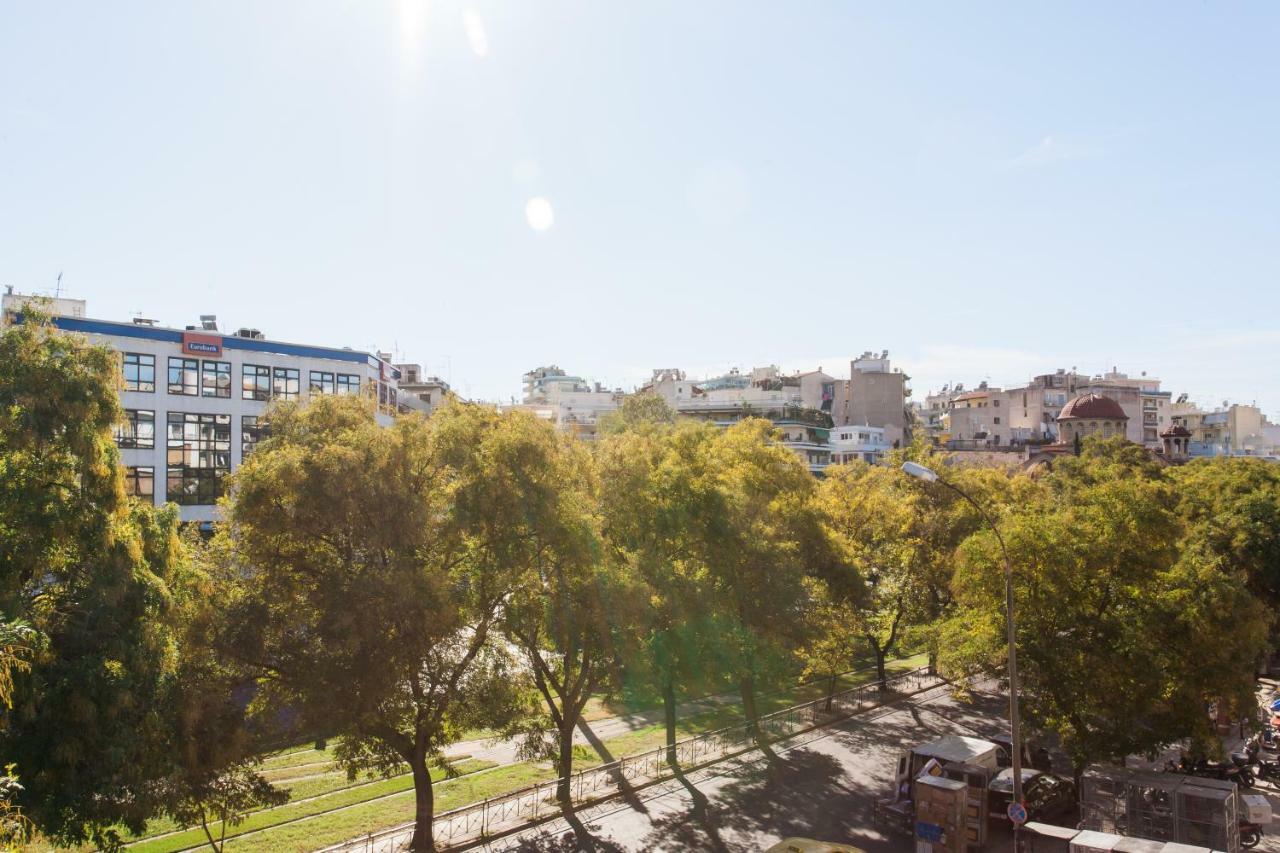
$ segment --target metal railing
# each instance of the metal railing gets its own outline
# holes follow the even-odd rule
[[[758,718],[759,741],[775,742],[945,683],[944,679],[923,667],[889,678],[882,690],[876,681],[777,711]],[[544,782],[435,815],[434,840],[447,846],[481,838],[561,815],[561,809],[556,794],[561,778]],[[571,801],[577,807],[588,806],[673,776],[665,745],[642,753],[623,757],[613,762],[578,771],[568,777]],[[682,772],[724,760],[754,748],[759,743],[749,724],[745,722],[680,740],[675,743],[676,758]],[[398,843],[392,837],[410,832],[412,824],[388,829],[329,850],[399,850],[408,842]]]

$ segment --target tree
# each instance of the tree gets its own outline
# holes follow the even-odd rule
[[[1198,460],[1170,469],[1169,476],[1176,485],[1179,501],[1178,511],[1187,523],[1189,542],[1210,557],[1219,558],[1243,572],[1252,591],[1272,607],[1280,606],[1280,467],[1266,460],[1246,458],[1215,458]]]
[[[432,850],[434,802],[428,764],[465,729],[504,726],[526,710],[526,674],[497,632],[503,606],[539,558],[539,525],[557,509],[556,474],[542,424],[524,414],[501,416],[486,407],[450,402],[426,419],[408,415],[380,428],[367,401],[327,396],[303,406],[285,405],[272,414],[272,436],[236,471],[226,513],[230,578],[222,649],[257,682],[253,718],[264,723],[292,714],[298,728],[343,736],[336,758],[353,774],[365,768],[389,773],[407,764],[415,782],[414,850]]]
[[[117,825],[139,832],[158,807],[154,785],[171,771],[172,727],[167,715],[176,669],[178,619],[186,592],[183,556],[176,534],[177,512],[170,508],[158,510],[127,498],[112,431],[121,414],[117,395],[118,359],[110,350],[53,329],[35,310],[27,310],[22,322],[0,332],[0,613],[30,626],[26,672],[13,671],[12,706],[0,726],[0,754],[22,774],[22,790],[10,789],[15,801],[47,837],[66,844],[90,842],[107,849],[118,845]]]
[[[0,705],[6,710],[12,708],[13,674],[30,671],[29,659],[33,650],[34,632],[24,623],[19,620],[0,622]],[[0,776],[0,849],[21,849],[31,836],[33,825],[14,801],[23,789],[15,772],[16,765],[9,763]]]
[[[559,775],[556,798],[586,846],[591,846],[585,832],[574,816],[569,777],[572,772],[574,732],[587,702],[599,689],[615,685],[618,676],[619,646],[628,640],[633,604],[626,600],[625,578],[602,560],[595,513],[596,490],[591,456],[581,442],[557,436],[549,425],[540,425],[536,438],[547,464],[539,468],[548,476],[543,514],[530,525],[532,561],[503,608],[503,630],[525,658],[552,725],[553,744],[544,743],[542,725],[525,739],[526,753],[552,758]]]
[[[288,793],[275,788],[256,771],[251,763],[243,763],[195,778],[185,778],[166,793],[169,814],[183,827],[199,825],[214,853],[222,853],[225,847],[226,830],[239,825],[252,810],[281,805],[289,800]],[[214,826],[219,834],[215,837]]]
[[[953,580],[957,550],[967,538],[986,527],[986,522],[978,509],[952,489],[911,478],[902,478],[913,503],[911,537],[915,547],[915,571],[922,598],[916,602],[919,622],[908,626],[907,635],[923,639],[927,644],[931,667],[936,666],[938,650],[937,625],[951,612],[953,605]],[[948,480],[995,516],[1034,498],[1035,482],[1029,477],[1012,475],[1004,469],[964,464],[963,457],[938,453],[921,436],[904,449],[890,451],[883,465],[896,470],[908,459],[944,473]]]
[[[832,597],[825,585],[817,584],[812,590],[811,614],[817,629],[798,652],[803,668],[801,676],[803,680],[825,679],[827,683],[825,710],[830,712],[838,678],[849,669],[850,661],[856,657],[862,648],[862,638],[854,631],[849,630],[849,625],[855,623],[858,617],[852,606]]]
[[[236,826],[254,809],[280,805],[289,800],[289,793],[275,788],[256,770],[261,754],[272,744],[270,728],[248,726],[243,701],[247,679],[223,658],[217,646],[223,613],[219,596],[232,585],[225,573],[233,563],[227,552],[228,537],[217,537],[206,543],[193,527],[186,530],[183,539],[191,568],[193,594],[185,614],[177,682],[173,702],[173,755],[176,767],[160,787],[163,811],[182,827],[200,827],[214,851],[223,850],[227,828]]]
[[[715,426],[693,421],[674,426],[664,415],[649,416],[635,418],[600,442],[596,450],[600,477],[599,505],[607,560],[643,585],[644,602],[639,642],[632,649],[626,668],[632,690],[651,685],[663,701],[668,764],[678,768],[676,752],[677,687],[716,686],[719,673],[713,648],[720,633],[715,627],[698,532],[701,524],[712,516],[716,489],[705,468],[706,446],[718,438]]]
[[[1265,635],[1266,615],[1230,568],[1180,546],[1183,530],[1172,483],[1146,451],[1121,440],[1085,440],[1081,456],[1060,457],[1038,486],[1038,495],[999,520],[1012,560],[1015,582],[1018,654],[1024,717],[1032,728],[1057,732],[1078,773],[1095,760],[1156,751],[1162,745],[1187,737],[1208,738],[1204,701],[1252,702],[1252,662]],[[957,608],[943,626],[940,665],[948,675],[1004,671],[1003,565],[993,535],[981,530],[962,544],[955,580]]]
[[[699,558],[708,573],[715,609],[725,620],[724,637],[732,651],[731,665],[737,677],[749,731],[760,741],[755,683],[787,660],[808,634],[806,577],[830,577],[839,571],[840,559],[825,530],[815,498],[815,480],[796,455],[775,441],[776,434],[770,422],[750,418],[732,425],[706,444],[704,469],[715,491],[697,529]]]
[[[612,435],[634,430],[643,425],[674,424],[676,419],[676,411],[658,394],[643,393],[628,395],[616,411],[608,413],[601,418],[599,428],[600,435]]]
[[[866,584],[843,588],[833,585],[833,593],[852,619],[839,630],[858,632],[874,654],[880,688],[887,687],[886,658],[893,652],[907,627],[924,620],[926,613],[925,551],[915,534],[917,523],[917,496],[899,469],[858,462],[831,468],[820,489],[820,500],[827,519],[844,543],[849,557]]]

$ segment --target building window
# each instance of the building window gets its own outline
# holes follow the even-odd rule
[[[358,394],[361,386],[360,376],[355,374],[345,374],[339,373],[336,377],[336,390],[338,394]]]
[[[335,393],[335,381],[333,372],[310,371],[309,378],[309,389],[311,393],[318,393],[331,394]]]
[[[260,401],[268,401],[271,396],[271,372],[269,367],[249,364],[244,364],[242,368],[242,399]]]
[[[255,415],[246,415],[241,417],[242,455],[246,457],[256,448],[258,444],[267,434],[267,426],[265,420]]]
[[[999,426],[1000,422],[1000,418],[1001,417],[998,416],[994,417],[994,424]]]
[[[424,402],[431,405],[432,400],[432,396],[430,392],[423,392],[419,394],[419,398]]]
[[[397,407],[397,390],[393,387],[385,383],[378,382],[378,402],[380,406],[391,408]]]
[[[300,373],[299,369],[275,367],[273,371],[273,395],[278,398],[286,400],[296,400],[300,393]]]
[[[993,408],[994,407],[999,407],[1000,403],[999,399],[996,399],[992,401]]]
[[[189,359],[170,356],[168,370],[168,393],[174,395],[199,396],[199,361],[195,359]]]
[[[149,392],[155,392],[155,355],[132,353],[125,352],[123,356],[123,370],[124,386],[126,391]]]
[[[125,489],[127,494],[152,501],[154,493],[154,466],[130,466],[125,469]]]
[[[167,500],[184,505],[212,505],[222,493],[223,479],[230,471],[231,428],[229,415],[170,412],[167,417]]]
[[[229,362],[214,361],[204,360],[202,364],[202,397],[231,398],[231,366]]]
[[[145,449],[155,448],[155,420],[154,411],[125,409],[125,419],[116,425],[115,432],[116,445],[122,448]]]

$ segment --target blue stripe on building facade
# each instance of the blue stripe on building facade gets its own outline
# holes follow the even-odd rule
[[[374,356],[358,351],[292,344],[222,335],[222,345],[224,349],[268,353],[353,362],[376,368],[381,362]],[[177,330],[139,325],[59,316],[52,319],[55,326],[63,330],[91,334],[98,334],[175,343],[181,343],[183,333]]]

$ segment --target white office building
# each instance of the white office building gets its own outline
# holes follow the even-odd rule
[[[83,334],[120,352],[123,383],[120,397],[126,415],[116,432],[130,493],[153,501],[158,506],[168,502],[179,504],[182,521],[210,522],[226,478],[252,450],[263,434],[263,415],[274,400],[303,400],[313,394],[368,394],[378,399],[378,419],[387,424],[394,412],[421,408],[416,397],[398,395],[396,368],[378,356],[350,349],[295,344],[269,340],[256,329],[241,329],[231,335],[218,332],[215,318],[204,316],[200,327],[165,328],[148,321],[118,322],[89,319],[81,316],[56,315],[52,320],[59,329]],[[21,302],[6,300],[7,318],[21,310]]]

